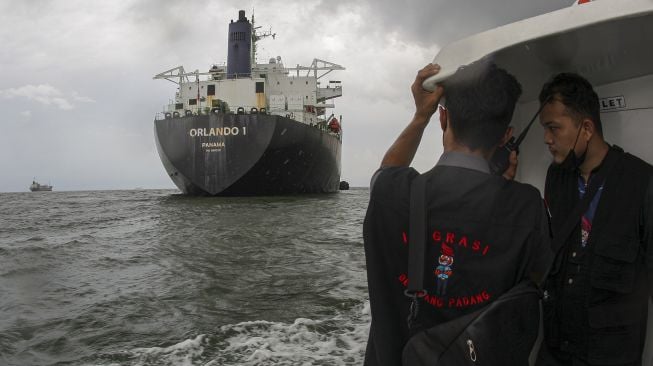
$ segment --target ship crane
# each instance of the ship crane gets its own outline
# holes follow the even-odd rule
[[[323,77],[333,71],[346,70],[343,66],[327,61],[315,58],[310,66],[300,66],[299,64],[294,68],[287,70],[292,70],[296,71],[298,77],[301,71],[307,71],[305,76],[309,76],[311,71],[313,71],[315,79],[319,79]],[[318,71],[327,71],[319,76]]]
[[[190,73],[186,73],[183,66],[179,66],[174,68],[164,71],[154,76],[153,79],[164,79],[179,85],[181,85],[184,81],[189,82],[188,75],[196,75],[196,72]],[[173,78],[178,78],[178,81],[171,79]]]

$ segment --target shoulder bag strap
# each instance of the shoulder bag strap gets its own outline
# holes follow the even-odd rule
[[[409,227],[408,287],[405,291],[405,295],[412,299],[408,321],[409,330],[414,327],[414,323],[417,317],[419,304],[418,298],[426,295],[426,291],[423,286],[425,262],[426,238],[426,176],[420,175],[413,180],[411,185],[410,198]]]

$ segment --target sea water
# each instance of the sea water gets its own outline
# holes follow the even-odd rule
[[[282,197],[230,198],[186,197],[173,190],[144,190],[18,193],[0,193],[0,365],[362,365],[370,318],[362,237],[362,224],[369,195],[368,189],[355,189],[334,194]]]

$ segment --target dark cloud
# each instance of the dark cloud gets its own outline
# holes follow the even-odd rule
[[[409,0],[405,1],[385,0],[372,0],[364,3],[369,11],[364,17],[374,26],[376,31],[389,32],[395,32],[405,39],[427,47],[433,43],[444,44],[492,28],[526,18],[535,16],[571,5],[571,1],[565,0],[530,1],[516,0],[485,1],[467,0],[459,1],[436,0]],[[345,11],[351,6],[352,2],[348,0],[329,0],[322,3],[323,7]]]
[[[152,129],[153,116],[174,96],[175,86],[165,81],[151,79],[158,72],[180,65],[190,71],[226,61],[227,26],[230,20],[237,18],[239,9],[245,9],[249,18],[255,8],[257,24],[276,33],[276,40],[267,39],[261,43],[259,60],[281,55],[286,65],[309,64],[315,56],[348,67],[345,72],[332,73],[334,78],[343,81],[344,97],[336,101],[336,113],[344,115],[343,177],[355,185],[366,185],[380,158],[413,111],[408,88],[418,67],[432,59],[440,47],[451,41],[487,29],[570,5],[570,0],[524,1],[513,0],[461,1],[420,1],[272,0],[268,1],[128,0],[117,2],[96,2],[80,0],[24,0],[0,3],[0,37],[3,41],[3,51],[0,55],[0,103],[2,132],[0,136],[0,171],[9,172],[0,183],[0,191],[25,190],[34,175],[51,180],[57,189],[94,189],[142,187],[172,187],[155,150]],[[434,159],[439,142],[438,126],[432,127],[428,140],[438,143],[421,148],[416,159],[426,166]]]

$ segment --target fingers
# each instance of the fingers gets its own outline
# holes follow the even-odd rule
[[[429,64],[424,67],[418,71],[416,78],[412,86],[413,92],[423,90],[422,83],[428,78],[432,76],[437,74],[440,70],[440,66],[436,64]]]
[[[437,74],[440,70],[440,66],[436,64],[428,64],[420,70],[418,72],[415,80],[411,87],[411,90],[415,101],[416,109],[416,114],[427,120],[431,117],[436,110],[436,107],[444,92],[443,88],[439,86],[433,91],[428,91],[423,88],[422,85],[425,79]]]
[[[518,156],[516,151],[512,151],[510,154],[509,159],[509,165],[505,172],[504,171],[503,177],[509,180],[514,180],[515,177],[518,164]]]
[[[441,69],[440,65],[436,64],[429,64],[425,66],[425,67],[418,71],[417,79],[423,81],[432,76],[437,74],[440,70]]]

